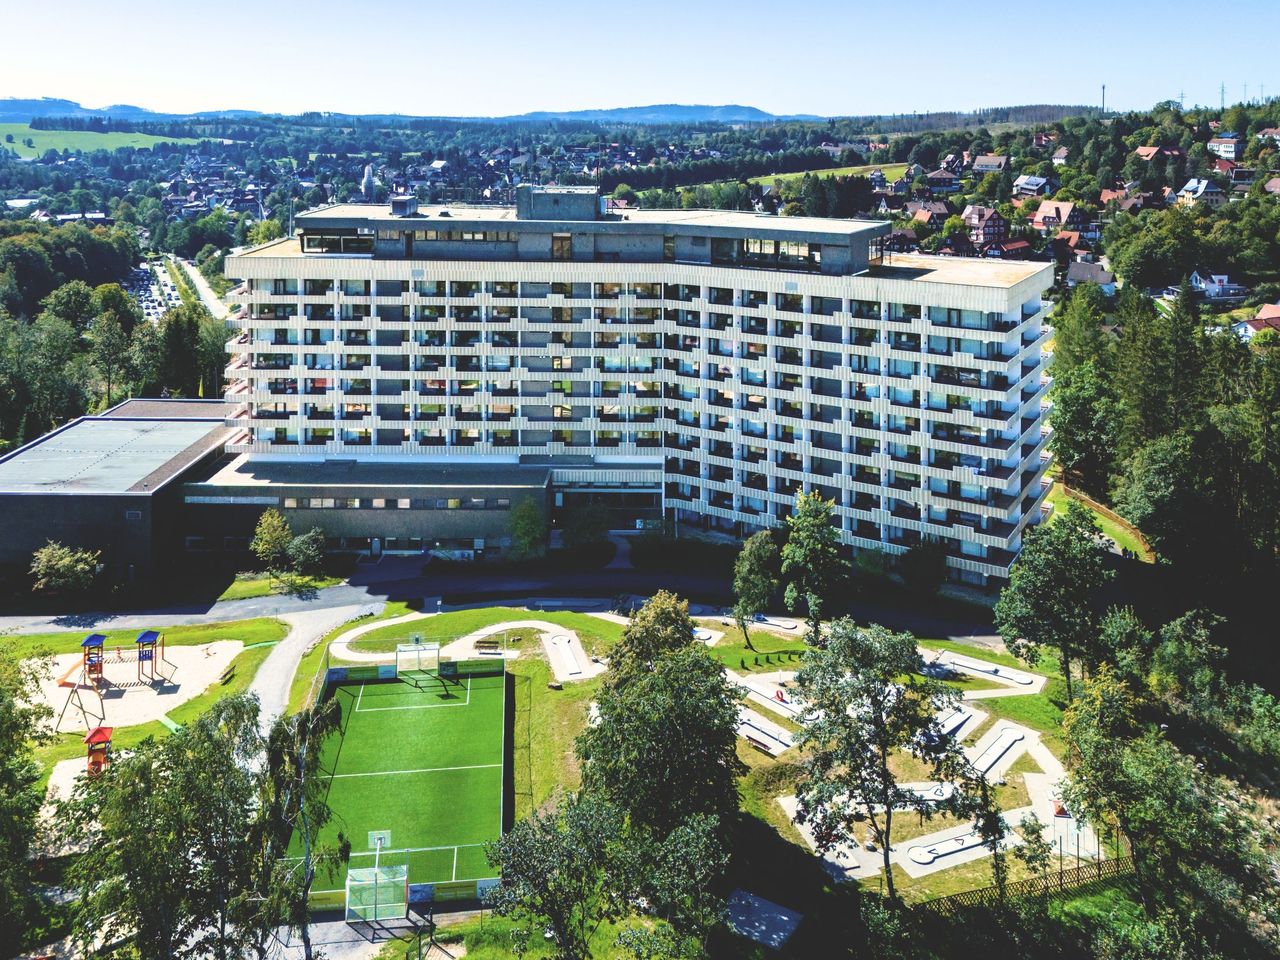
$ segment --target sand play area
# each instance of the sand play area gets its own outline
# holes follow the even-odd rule
[[[174,708],[200,695],[220,678],[243,648],[242,641],[220,640],[209,644],[165,647],[154,676],[140,677],[135,650],[111,647],[105,649],[102,680],[85,679],[81,668],[82,656],[79,652],[58,655],[45,659],[51,670],[41,685],[42,696],[54,713],[53,722],[58,732],[80,732],[98,725],[117,727],[136,725],[158,720]]]

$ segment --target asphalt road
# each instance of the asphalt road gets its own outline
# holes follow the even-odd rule
[[[379,604],[394,600],[422,603],[430,609],[438,598],[446,605],[468,605],[484,601],[521,600],[532,597],[598,597],[607,599],[626,594],[647,596],[665,588],[703,604],[727,606],[732,600],[728,583],[718,576],[644,571],[631,568],[606,568],[585,572],[554,570],[510,572],[448,564],[435,570],[416,557],[388,557],[376,564],[361,564],[346,584],[324,588],[307,597],[275,596],[220,602],[155,607],[147,610],[75,614],[62,616],[33,615],[0,617],[0,632],[27,633],[77,629],[123,629],[172,626],[214,620],[221,621],[302,613],[344,607]],[[908,630],[920,637],[945,638],[986,645],[997,643],[989,612],[977,607],[955,614],[939,614],[901,603],[856,597],[849,605],[851,614],[859,621],[879,623],[892,629]]]

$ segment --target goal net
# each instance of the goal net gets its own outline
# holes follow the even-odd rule
[[[440,659],[440,643],[411,642],[409,643],[398,643],[396,649],[396,670],[397,676],[408,673],[438,672]]]
[[[408,914],[408,865],[380,865],[373,867],[348,869],[346,885],[346,922],[375,922],[406,918]]]

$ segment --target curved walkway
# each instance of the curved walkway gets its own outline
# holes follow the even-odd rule
[[[586,679],[598,675],[606,669],[606,665],[589,657],[576,632],[551,622],[534,619],[518,619],[494,623],[457,638],[442,646],[440,652],[442,657],[469,658],[477,655],[475,642],[509,630],[528,629],[538,631],[554,675],[560,683]],[[335,638],[330,647],[332,655],[351,662],[386,662],[389,653],[355,649],[351,645],[361,637],[387,626],[417,622],[438,615],[434,613],[416,613],[400,617],[363,624]],[[518,656],[520,651],[512,651],[509,656]]]

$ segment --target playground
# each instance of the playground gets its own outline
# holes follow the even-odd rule
[[[413,900],[473,899],[492,873],[483,845],[501,836],[504,812],[506,677],[503,660],[426,662],[401,656],[399,665],[329,667],[325,696],[337,698],[342,710],[341,733],[328,742],[323,764],[329,784],[328,803],[335,814],[321,841],[334,841],[339,830],[352,841],[352,854],[345,875],[319,878],[312,896],[317,907],[355,902],[347,894],[353,877],[376,868],[379,876],[405,876],[406,895]]]
[[[79,652],[48,656],[49,673],[41,684],[41,696],[53,712],[54,732],[82,734],[101,725],[121,727],[144,724],[164,718],[168,712],[202,694],[221,678],[245,645],[239,640],[219,640],[203,645],[166,646],[163,634],[145,629],[132,643],[112,641],[102,634],[90,634],[82,640]]]

